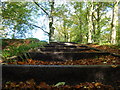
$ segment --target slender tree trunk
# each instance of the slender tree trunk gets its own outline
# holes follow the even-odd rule
[[[93,29],[92,30],[93,34],[92,32],[93,36],[92,34],[93,40],[94,43],[96,40],[96,36],[95,38],[96,31],[94,19],[93,14],[94,16],[94,12],[92,12],[92,25]],[[94,8],[94,7],[93,6],[93,8]]]
[[[77,42],[83,43],[82,42],[83,39],[82,34],[82,21],[80,16],[78,17],[79,21],[79,32],[78,30],[79,34],[78,32],[78,38]]]
[[[118,1],[114,3],[113,10],[113,11],[112,15],[113,13],[112,17],[111,28],[111,42],[112,44],[116,44],[116,33],[117,29],[116,31],[117,28],[116,28],[118,25],[118,20],[117,22],[118,18]]]
[[[64,23],[63,21],[63,27],[64,33],[63,31],[64,35],[64,41],[67,42],[68,42],[69,36],[68,35],[67,28],[65,20],[65,18],[63,19]]]
[[[93,3],[92,1],[89,13],[89,15],[88,20],[89,18],[88,22],[89,20],[88,25],[88,43],[92,43],[92,37],[93,25],[92,26],[93,22],[92,20],[93,14],[92,16],[93,10]]]
[[[79,37],[79,41],[81,44],[83,39],[82,32],[82,21],[81,16],[77,17],[79,18],[79,31],[80,29]],[[82,12],[82,2],[80,2],[80,15]]]
[[[52,1],[49,1],[51,9],[49,17],[49,31],[50,29],[49,34],[49,42],[53,41],[54,30],[53,23],[54,22],[53,19],[54,6],[54,0],[50,0]]]
[[[118,25],[119,25],[117,29],[118,31],[117,37],[118,36],[117,40],[117,44],[119,44],[120,46],[120,29],[119,31],[120,25],[120,3],[118,3],[118,17],[119,21],[118,19]]]
[[[100,31],[101,33],[100,24],[100,3],[98,3],[97,6],[97,20],[96,18],[97,22],[97,35],[96,33],[97,40],[96,40],[99,44],[100,42]]]
[[[86,28],[84,29],[88,30],[89,27],[88,26],[89,20],[88,22],[89,18],[89,12],[88,8],[89,10],[88,2],[86,2],[86,12],[87,10],[86,15],[86,25],[85,23]],[[89,42],[88,41],[88,32],[86,32],[86,42],[85,43]]]

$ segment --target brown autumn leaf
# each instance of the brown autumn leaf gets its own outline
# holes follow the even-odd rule
[[[42,88],[49,88],[49,85],[44,82],[40,82],[39,86]]]

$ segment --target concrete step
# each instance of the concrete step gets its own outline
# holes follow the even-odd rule
[[[47,48],[45,47],[57,48],[65,47],[68,48],[66,47],[71,48],[77,48],[77,46],[73,45],[46,45],[43,47]]]
[[[17,60],[22,60],[21,57],[24,59],[26,59],[26,55],[28,59],[29,58],[30,58],[34,60],[38,60],[49,61],[60,61],[73,60],[77,60],[87,58],[93,58],[104,55],[111,55],[109,53],[103,52],[91,52],[89,53],[85,52],[79,53],[81,52],[42,52],[44,53],[40,52],[30,52],[28,53],[27,53],[23,55],[17,57]]]
[[[119,90],[120,89],[119,85],[120,81],[120,65],[116,67],[114,67],[110,65],[77,65],[2,65],[2,81],[3,85],[6,81],[25,81],[31,79],[35,79],[35,81],[39,82],[44,81],[48,83],[49,84],[55,84],[59,82],[66,82],[66,84],[72,84],[70,85],[78,84],[84,82],[102,82],[103,84],[112,85],[115,87],[115,90]]]
[[[88,51],[88,50],[99,51],[102,52],[101,50],[83,45],[80,45],[80,46],[72,46],[73,48],[70,48],[71,46],[60,46],[61,45],[51,46],[51,45],[48,45],[47,47],[43,47],[43,48],[38,48],[39,49],[38,51],[51,51],[51,52],[55,52],[56,51],[57,52],[63,51],[63,52],[79,52],[79,51]],[[67,48],[66,47],[67,47]],[[74,48],[75,47],[75,48]],[[77,47],[77,48],[76,48]]]
[[[48,44],[55,45],[73,45],[78,43],[72,42],[51,42]]]
[[[67,49],[63,48],[53,48],[55,49],[51,48],[40,48],[39,47],[40,51],[44,51],[55,52],[62,52],[60,51],[65,52],[76,52],[83,51],[92,50],[88,48],[81,48],[83,49],[75,48],[65,48]]]
[[[90,48],[88,46],[82,45],[79,46],[75,45],[46,45],[43,47],[41,48],[52,49],[74,49],[72,48],[78,49],[76,48],[80,49],[85,48]],[[40,48],[42,47],[38,47],[38,49]]]

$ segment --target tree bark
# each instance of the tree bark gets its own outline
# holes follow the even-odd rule
[[[93,25],[93,20],[92,22],[93,14],[92,16],[93,12],[93,2],[91,2],[91,5],[88,18],[89,19],[88,22],[89,20],[88,25],[88,43],[92,43],[92,37]]]
[[[112,14],[111,29],[111,44],[116,44],[116,35],[118,23],[118,1],[116,2],[114,2]]]
[[[118,36],[117,40],[117,44],[120,45],[120,29],[119,31],[120,25],[120,2],[118,5],[118,20],[119,18],[118,22],[118,26],[119,24],[118,29],[118,35],[116,36]]]
[[[54,7],[54,0],[53,0],[49,1],[49,3],[51,8],[49,18],[49,30],[50,28],[49,37],[49,42],[53,41],[54,30],[53,23],[54,22],[53,19]]]
[[[97,20],[96,18],[97,22],[97,35],[96,33],[97,40],[96,40],[99,44],[100,42],[100,35],[101,37],[100,32],[101,32],[100,25],[100,3],[101,5],[100,1],[97,5]]]

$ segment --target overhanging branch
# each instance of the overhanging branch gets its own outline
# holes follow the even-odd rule
[[[49,35],[49,32],[46,31],[42,28],[36,25],[30,24],[33,25],[35,27],[42,29],[41,30]]]
[[[33,1],[45,14],[49,17],[48,11],[47,13],[46,10],[42,7],[34,0]]]

